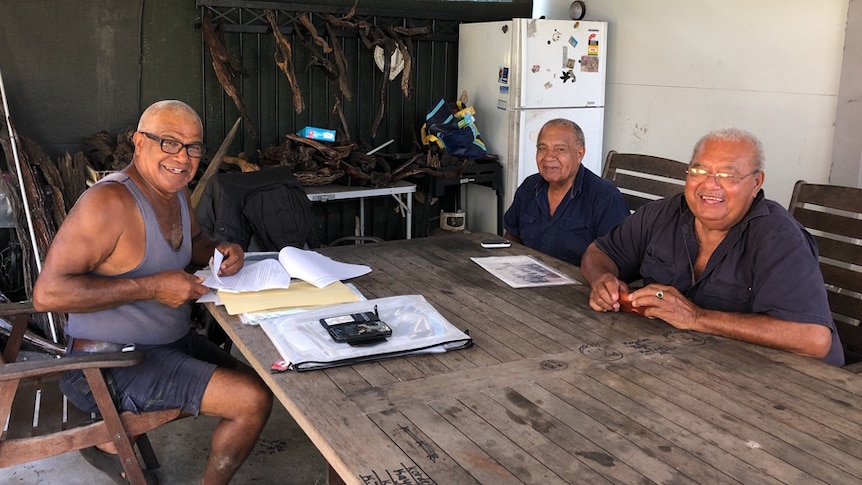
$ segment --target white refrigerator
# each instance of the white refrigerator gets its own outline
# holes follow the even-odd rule
[[[585,131],[586,153],[582,163],[597,175],[601,175],[602,166],[607,44],[607,23],[596,21],[529,19],[513,19],[508,21],[461,24],[459,36],[458,93],[467,93],[468,103],[476,109],[476,124],[489,153],[498,155],[504,168],[504,211],[510,205],[517,187],[526,177],[537,172],[535,149],[538,132],[545,122],[555,118],[566,118],[576,122]],[[468,230],[496,232],[496,213],[489,208],[490,196],[479,193],[471,186],[465,195]]]

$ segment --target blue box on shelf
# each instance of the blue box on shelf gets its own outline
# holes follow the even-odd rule
[[[315,140],[322,141],[334,142],[335,140],[336,133],[334,130],[330,130],[316,127],[307,126],[299,131],[297,135],[307,138]]]

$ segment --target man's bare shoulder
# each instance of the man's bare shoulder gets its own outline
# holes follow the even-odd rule
[[[121,183],[107,182],[102,182],[95,185],[86,190],[76,202],[70,215],[77,212],[84,212],[91,217],[100,217],[121,216],[132,210],[136,210],[136,205],[133,198],[127,189]]]

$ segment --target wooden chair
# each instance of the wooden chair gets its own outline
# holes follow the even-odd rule
[[[862,329],[859,325],[862,318],[862,250],[862,189],[834,185],[810,184],[801,180],[796,182],[789,207],[790,213],[815,236],[819,250],[821,271],[828,291],[829,302],[844,349],[847,368],[856,372],[862,371]]]
[[[144,355],[138,351],[95,354],[83,356],[52,358],[16,362],[30,316],[36,313],[30,303],[0,303],[0,317],[12,322],[12,329],[0,362],[0,418],[8,426],[0,435],[0,467],[8,467],[63,453],[82,449],[110,441],[116,446],[128,480],[134,485],[146,483],[131,438],[138,436],[136,443],[148,470],[159,466],[145,433],[182,416],[180,409],[142,413],[118,412],[107,387],[102,373],[103,369],[133,366],[143,361]],[[72,405],[64,406],[64,398],[58,386],[60,376],[65,370],[83,370],[99,408],[101,419],[94,419],[90,414],[79,411]]]
[[[646,203],[683,192],[688,164],[674,160],[649,155],[621,153],[612,150],[608,153],[602,176],[616,185],[623,195],[631,211],[634,212]]]

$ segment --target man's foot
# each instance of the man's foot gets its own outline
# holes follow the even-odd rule
[[[106,474],[116,483],[122,485],[128,484],[123,468],[118,455],[107,453],[100,450],[95,446],[79,450],[84,459],[93,466]],[[159,485],[159,480],[156,474],[150,470],[142,469],[145,480],[148,485]]]

